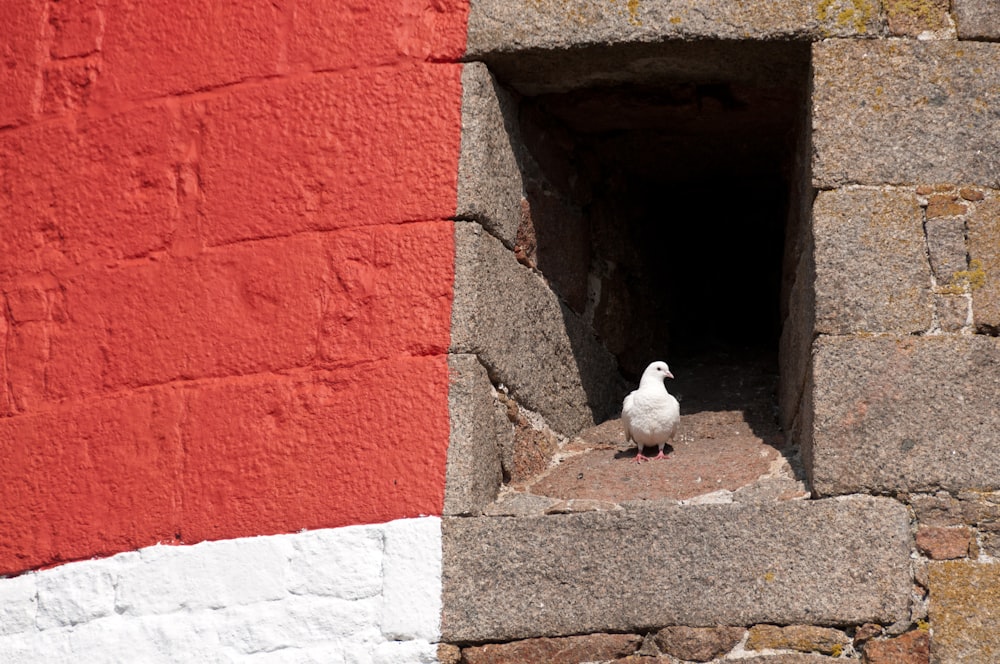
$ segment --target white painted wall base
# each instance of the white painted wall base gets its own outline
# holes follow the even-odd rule
[[[73,563],[0,581],[0,661],[9,664],[112,664],[217,662],[359,664],[429,664],[435,662],[440,631],[441,589],[441,534],[439,517],[427,517],[295,534],[200,543],[192,546],[157,546],[104,559]]]

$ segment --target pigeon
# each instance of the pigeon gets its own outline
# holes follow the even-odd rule
[[[667,458],[663,452],[665,444],[673,439],[680,419],[679,402],[665,389],[664,378],[673,378],[666,362],[656,361],[648,366],[641,377],[638,389],[630,393],[623,402],[622,417],[627,440],[635,442],[638,449],[634,461],[640,463],[651,459],[642,454],[644,446],[658,446],[659,452],[655,459]]]

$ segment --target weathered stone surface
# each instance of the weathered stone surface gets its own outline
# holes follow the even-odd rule
[[[957,26],[958,36],[962,39],[1000,39],[1000,5],[993,0],[952,0],[952,8]]]
[[[928,33],[935,33],[950,28],[949,13],[949,0],[882,0],[886,14],[888,27],[890,34],[904,36],[918,36]]]
[[[801,444],[814,491],[821,495],[862,492],[959,490],[969,488],[995,488],[1000,485],[1000,414],[995,407],[1000,400],[1000,338],[969,336],[881,337],[870,338],[820,337],[815,344],[812,381],[813,423]]]
[[[655,634],[655,642],[662,652],[682,660],[698,662],[707,662],[729,652],[741,641],[746,631],[743,627],[696,627],[675,626],[662,629]]]
[[[504,383],[517,402],[538,413],[557,431],[569,434],[594,424],[617,412],[625,389],[617,372],[615,360],[601,345],[579,317],[563,305],[538,274],[517,263],[512,253],[476,223],[459,222],[455,224],[456,257],[451,352],[476,354],[496,383]]]
[[[932,182],[994,183],[1000,176],[1000,126],[993,115],[1000,107],[1000,70],[994,64],[1000,56],[1000,44],[946,41],[891,40],[828,40],[813,45],[814,90],[813,101],[813,178],[818,188],[830,188],[854,183],[869,184]]]
[[[437,646],[437,657],[439,664],[461,664],[461,650],[456,645],[442,643]]]
[[[632,634],[607,634],[599,633],[559,638],[538,638],[502,644],[490,644],[463,649],[464,664],[576,664],[625,657],[635,652],[642,643],[643,637]]]
[[[970,525],[977,525],[981,530],[996,531],[1000,530],[1000,493],[995,492],[971,491],[959,491],[959,499],[964,522]]]
[[[871,640],[864,645],[862,660],[864,664],[930,664],[930,636],[928,632],[921,630],[915,630],[895,638]],[[945,659],[940,661],[952,664],[955,660]]]
[[[752,650],[794,650],[802,652],[813,652],[839,655],[852,640],[840,630],[809,625],[792,625],[784,627],[773,625],[755,625],[750,629],[746,648]]]
[[[962,561],[931,563],[930,570],[930,621],[934,631],[933,652],[935,661],[951,664],[984,664],[997,661],[1000,656],[1000,593],[996,592],[1000,584],[1000,565]]]
[[[926,257],[922,214],[912,190],[893,188],[880,189],[858,188],[819,192],[814,205],[815,281],[816,333],[845,334],[861,332],[893,332],[908,333],[925,331],[931,326],[933,311],[930,271]]]
[[[591,0],[478,0],[472,3],[469,19],[467,54],[476,57],[493,52],[539,49],[567,49],[577,45],[654,41],[685,38],[714,39],[799,39],[876,34],[883,30],[876,0],[856,0],[841,2],[818,0],[754,0],[738,3],[719,0],[692,5],[684,0],[659,0],[647,2],[595,2]]]
[[[461,149],[460,153],[456,218],[477,222],[503,241],[508,247],[513,247],[519,224],[523,194],[523,184],[515,153],[520,137],[516,119],[516,104],[497,82],[483,63],[473,62],[463,65],[462,78],[463,93]]]
[[[996,330],[1000,328],[1000,193],[995,190],[988,190],[985,200],[977,204],[968,221],[968,245],[970,261],[968,279],[973,301],[974,320],[976,324],[988,326]]]
[[[448,356],[450,433],[446,470],[444,515],[478,514],[496,498],[502,479],[500,459],[500,437],[506,432],[498,421],[490,381],[485,370],[474,355],[461,355],[453,354]]]
[[[949,493],[942,491],[935,494],[918,494],[910,496],[909,502],[913,510],[918,523],[922,526],[931,526],[936,527],[961,525],[964,520],[963,504]]]
[[[522,493],[510,493],[500,498],[486,509],[486,514],[492,516],[536,516],[544,514],[552,507],[561,502],[557,499]]]
[[[957,201],[957,195],[953,194],[931,196],[927,204],[925,213],[928,219],[961,216],[968,212],[968,206],[963,202]]]
[[[501,447],[501,457],[504,473],[509,482],[518,484],[538,474],[547,467],[558,448],[558,440],[555,434],[536,416],[524,412],[512,398],[502,392],[498,394],[500,404],[504,409],[504,418],[513,426],[513,435],[507,439]]]
[[[562,50],[496,52],[482,55],[493,73],[501,80],[519,93],[530,96],[630,84],[648,84],[669,89],[673,81],[703,82],[727,81],[740,86],[741,94],[746,94],[754,88],[767,88],[772,95],[784,85],[799,78],[802,66],[808,66],[809,44],[800,42],[673,40],[659,43],[602,44]],[[697,163],[700,155],[692,153],[686,166],[690,168]],[[698,137],[699,144],[711,141],[712,137],[703,134]],[[726,127],[718,127],[713,134],[726,136]],[[634,116],[634,110],[625,109],[624,117]],[[781,113],[789,109],[776,108],[771,113]],[[742,124],[729,114],[726,119]],[[709,106],[701,112],[714,113]]]
[[[454,642],[503,640],[596,631],[629,631],[656,625],[712,626],[784,621],[832,624],[872,622],[891,623],[909,615],[909,516],[904,506],[887,498],[854,497],[846,499],[788,502],[772,505],[715,505],[664,507],[514,519],[501,518],[445,519],[443,523],[443,639]]]
[[[952,283],[953,275],[957,272],[967,270],[967,253],[965,237],[965,220],[961,218],[949,217],[942,218],[927,218],[925,225],[927,244],[932,270],[939,286],[944,286]]]
[[[793,440],[799,440],[804,422],[800,415],[803,401],[807,396],[807,384],[812,342],[815,336],[815,268],[810,234],[810,238],[799,258],[794,281],[789,290],[788,313],[783,323],[779,346],[779,365],[781,378],[779,384],[779,411],[781,424],[786,431],[790,432]]]
[[[941,332],[948,333],[955,333],[967,329],[972,323],[971,297],[965,294],[953,295],[948,294],[944,295],[935,294],[934,302],[937,325]]]
[[[915,538],[916,544],[919,550],[933,560],[947,560],[968,557],[972,538],[972,532],[967,527],[920,527],[917,532]]]
[[[842,663],[844,659],[815,654],[788,653],[784,654],[769,655],[736,660],[741,664],[835,664]]]
[[[871,639],[882,635],[884,629],[880,625],[872,623],[866,623],[857,627],[854,637],[854,644],[855,648],[859,648],[863,644]]]

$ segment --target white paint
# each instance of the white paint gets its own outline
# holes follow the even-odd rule
[[[249,662],[256,664],[428,664],[435,663],[441,605],[441,538],[439,517],[423,518],[286,535],[201,543],[193,546],[158,546],[105,559],[79,562],[0,581],[0,662],[7,664],[126,664]]]
[[[381,622],[384,637],[394,641],[436,641],[439,636],[441,605],[441,544],[440,527],[433,531],[420,520],[400,520],[385,525],[385,555],[390,564],[386,564],[383,573],[384,583]]]
[[[10,579],[5,579],[0,582],[0,636],[8,634],[26,631],[34,628],[37,612],[37,590],[36,575],[26,575]]]

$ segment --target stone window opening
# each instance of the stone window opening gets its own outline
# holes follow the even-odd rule
[[[505,110],[523,193],[517,229],[506,242],[518,262],[540,274],[559,297],[566,317],[582,320],[615,359],[620,375],[583,374],[588,362],[574,349],[583,380],[617,387],[588,394],[595,422],[611,421],[583,432],[560,430],[570,441],[560,446],[516,395],[509,396],[503,374],[484,362],[514,425],[523,434],[505,454],[504,480],[513,487],[554,500],[618,501],[663,498],[686,500],[749,489],[760,476],[775,494],[808,495],[793,443],[780,424],[792,422],[800,389],[786,387],[779,396],[779,349],[792,285],[803,251],[802,226],[812,202],[809,173],[808,118],[809,45],[796,42],[705,42],[582,48],[566,52],[490,56],[489,70],[513,102]],[[643,463],[638,481],[622,476],[633,471],[624,460],[633,454],[615,428],[623,394],[635,387],[646,364],[662,358],[677,377],[667,388],[681,400],[682,424],[666,469]]]

